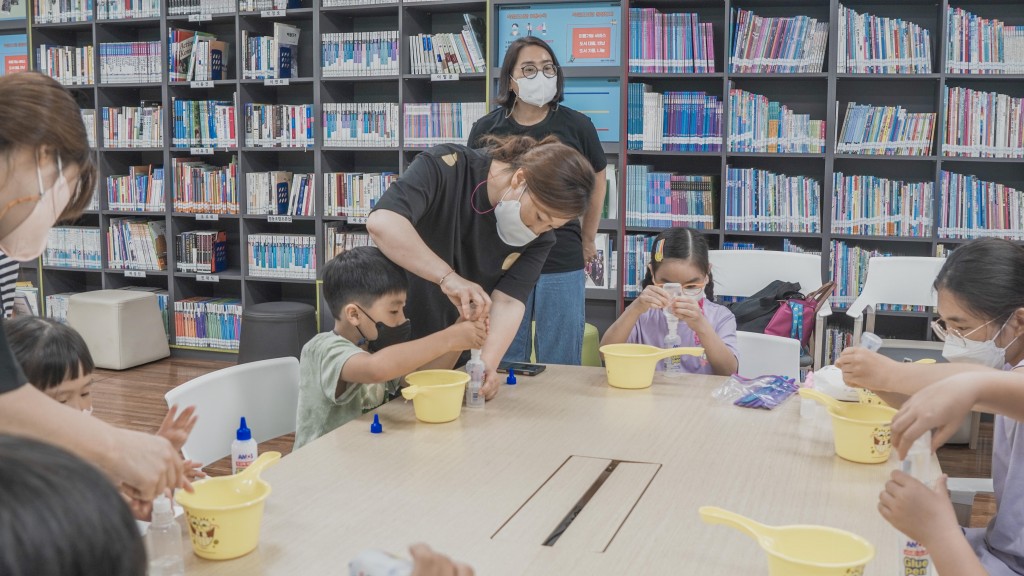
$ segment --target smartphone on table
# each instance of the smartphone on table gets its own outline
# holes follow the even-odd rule
[[[501,362],[498,367],[497,371],[501,373],[507,373],[510,368],[514,369],[516,375],[535,376],[547,369],[545,365],[514,362]]]

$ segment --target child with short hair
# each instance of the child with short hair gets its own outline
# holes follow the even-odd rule
[[[468,349],[481,348],[486,336],[486,321],[459,322],[444,330],[410,342],[411,324],[404,314],[408,281],[405,271],[389,260],[375,247],[358,247],[343,252],[327,263],[323,270],[323,293],[335,323],[332,331],[318,334],[303,347],[300,359],[300,382],[295,449],[380,406],[397,392],[403,376],[431,364],[451,366],[458,354]]]
[[[671,228],[660,233],[655,239],[641,293],[605,333],[600,344],[639,343],[665,348],[665,338],[668,333],[668,323],[663,310],[668,307],[679,320],[678,333],[683,347],[704,347],[704,358],[681,356],[681,364],[684,371],[697,374],[733,375],[738,369],[738,358],[735,316],[729,309],[713,302],[713,285],[707,241],[701,234],[689,228]],[[662,287],[666,283],[679,283],[682,287],[684,297],[673,300]]]

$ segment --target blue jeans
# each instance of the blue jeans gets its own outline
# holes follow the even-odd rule
[[[523,321],[503,360],[513,362],[529,362],[531,350],[535,348],[537,363],[580,365],[585,324],[585,276],[583,270],[549,274],[542,274],[527,301]],[[531,324],[536,320],[536,342],[531,342]]]

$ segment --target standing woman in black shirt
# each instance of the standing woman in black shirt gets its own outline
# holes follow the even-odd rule
[[[387,257],[408,271],[411,276],[405,313],[412,323],[412,338],[419,338],[448,327],[461,317],[471,320],[488,316],[491,326],[481,354],[488,371],[483,394],[490,399],[499,389],[496,369],[520,325],[527,300],[536,283],[555,237],[552,231],[585,213],[594,183],[594,172],[583,155],[552,137],[539,141],[523,135],[487,140],[488,148],[475,149],[453,144],[437,146],[419,154],[406,171],[385,192],[366,221],[371,238]],[[457,359],[451,356],[436,364],[451,367]]]
[[[607,160],[592,121],[585,115],[562,105],[564,79],[555,54],[544,40],[532,35],[514,40],[507,50],[500,74],[495,102],[501,106],[476,122],[469,137],[469,147],[479,147],[486,135],[526,135],[539,139],[552,135],[585,156],[596,175],[587,211],[579,218],[554,231],[556,242],[545,261],[539,281],[527,300],[524,318],[504,359],[515,362],[530,362],[530,352],[536,347],[536,360],[541,363],[580,365],[585,322],[585,285],[584,264],[596,256],[595,239],[606,194],[605,172]],[[536,339],[531,338],[531,322],[536,322]]]
[[[55,80],[32,71],[0,77],[0,251],[18,261],[37,259],[45,249],[50,228],[58,221],[76,218],[90,202],[96,183],[96,174],[79,108],[69,93]],[[60,446],[75,453],[104,470],[115,481],[123,484],[126,492],[139,499],[150,500],[168,488],[187,485],[182,459],[165,438],[116,428],[54,401],[28,383],[10,349],[4,333],[0,329],[0,433],[30,437]]]

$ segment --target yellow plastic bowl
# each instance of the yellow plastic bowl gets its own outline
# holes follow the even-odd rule
[[[415,416],[418,420],[429,423],[441,423],[453,421],[459,417],[467,384],[470,378],[468,373],[454,370],[426,370],[408,374],[405,379],[409,385],[401,390],[404,398],[413,400]]]
[[[235,475],[202,480],[193,484],[194,493],[177,490],[174,498],[184,509],[194,553],[203,558],[215,560],[226,560],[243,556],[257,547],[265,500],[271,493],[271,486],[259,477],[259,472],[282,457],[279,452],[265,452],[244,471]]]
[[[898,411],[888,406],[865,404],[851,404],[840,408],[829,407],[828,411],[832,417],[835,449],[838,456],[851,461],[861,463],[880,463],[888,461],[891,450],[891,420]]]
[[[857,388],[858,399],[861,404],[875,405],[880,406],[889,406],[884,400],[872,391],[862,388]]]
[[[682,347],[667,349],[641,344],[611,344],[603,346],[599,349],[604,358],[608,382],[612,387],[627,389],[643,389],[651,386],[657,364],[660,360],[671,357],[684,355],[699,356],[703,354],[703,348],[697,347]]]
[[[862,576],[866,564],[874,557],[875,551],[872,544],[858,535],[831,527],[810,525],[768,526],[720,508],[706,506],[699,509],[699,513],[704,521],[711,524],[723,524],[737,529],[754,538],[768,554],[769,573],[773,576]]]

